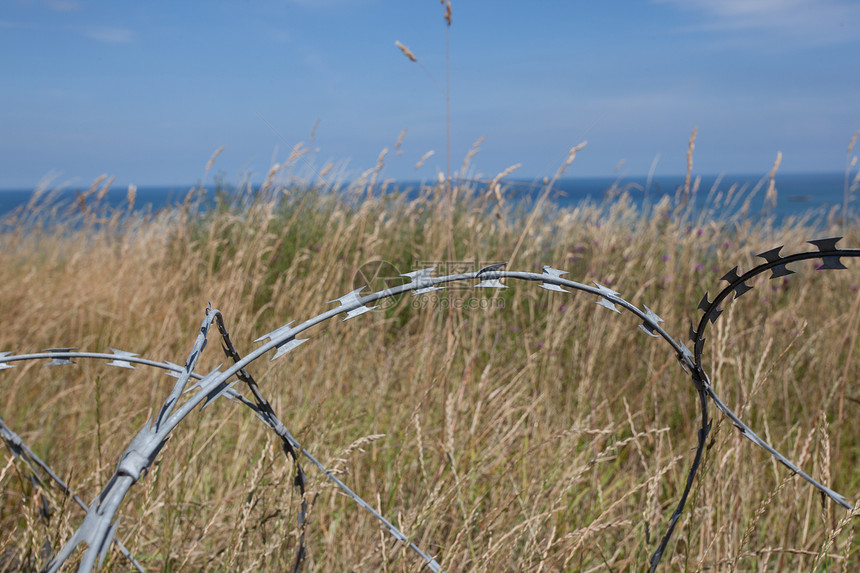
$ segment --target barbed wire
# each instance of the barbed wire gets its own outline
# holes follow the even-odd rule
[[[281,439],[284,455],[293,460],[296,470],[294,485],[303,499],[297,520],[301,531],[294,570],[299,571],[307,550],[304,545],[307,506],[305,498],[306,477],[298,458],[299,452],[341,490],[385,526],[390,535],[413,551],[432,572],[442,572],[441,565],[334,475],[294,438],[262,393],[246,367],[273,349],[273,361],[309,340],[296,337],[316,325],[342,314],[345,321],[373,310],[371,303],[410,292],[415,296],[443,289],[447,283],[477,279],[476,288],[508,289],[502,278],[538,282],[541,289],[568,294],[570,289],[598,296],[597,304],[619,314],[623,308],[641,320],[637,327],[651,337],[662,338],[672,349],[682,368],[690,376],[698,395],[701,419],[696,448],[679,503],[670,517],[665,535],[649,561],[651,572],[657,568],[685,506],[701,461],[711,424],[708,398],[745,436],[822,493],[846,509],[853,509],[845,497],[813,479],[751,430],[716,394],[702,364],[706,327],[718,319],[722,311],[721,303],[733,292],[736,299],[754,288],[746,282],[770,269],[772,279],[794,273],[785,265],[807,259],[822,259],[818,270],[838,270],[847,268],[839,260],[844,257],[860,257],[860,249],[837,249],[838,237],[810,241],[818,250],[781,256],[782,246],[757,255],[766,262],[741,275],[736,267],[721,278],[728,283],[711,302],[706,292],[698,308],[704,312],[696,329],[689,327],[693,351],[659,325],[664,321],[644,303],[641,309],[613,290],[596,282],[589,285],[561,278],[567,272],[544,265],[542,273],[504,271],[505,262],[487,266],[477,271],[432,277],[435,266],[403,274],[410,282],[361,296],[364,286],[330,302],[339,305],[292,327],[294,320],[258,338],[256,342],[269,340],[243,357],[234,347],[220,312],[208,306],[198,335],[184,365],[149,360],[132,353],[111,348],[111,353],[84,352],[71,348],[54,348],[31,354],[0,353],[0,370],[13,367],[15,361],[48,359],[47,365],[61,366],[74,364],[73,358],[109,359],[108,366],[129,368],[136,364],[164,369],[178,378],[154,421],[150,417],[125,450],[110,481],[88,507],[81,501],[77,502],[88,510],[83,522],[45,568],[50,572],[57,571],[80,543],[88,544],[78,571],[90,571],[103,562],[111,542],[116,542],[115,534],[119,519],[113,520],[127,492],[146,473],[170,434],[199,404],[203,409],[222,396],[247,406]],[[233,363],[222,371],[220,366],[204,376],[193,370],[206,345],[213,321],[218,328],[224,352]],[[16,455],[41,468],[69,495],[70,489],[0,420],[0,435]],[[233,387],[240,381],[247,385],[254,400],[248,399]],[[142,570],[132,556],[118,544],[123,554]],[[190,398],[178,406],[181,395],[190,393]]]

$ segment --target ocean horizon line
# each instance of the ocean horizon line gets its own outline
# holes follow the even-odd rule
[[[562,177],[556,181],[605,181],[648,180],[685,179],[687,174],[683,172],[674,174],[634,174],[624,173],[609,175],[579,175],[573,174]],[[165,183],[149,183],[119,182],[113,181],[110,187],[115,190],[126,189],[133,184],[138,190],[147,189],[165,189],[188,190],[201,187],[206,188],[218,186],[221,182]],[[755,172],[741,173],[725,172],[713,173],[691,173],[691,181],[698,177],[703,180],[730,179],[762,180],[769,178],[769,172]],[[777,183],[782,178],[811,177],[840,177],[844,179],[846,175],[844,171],[806,171],[786,172],[778,171],[775,176]],[[384,183],[391,185],[420,185],[431,186],[439,184],[439,180],[432,178],[383,178],[377,185]],[[517,177],[502,178],[503,183],[518,184],[543,185],[552,180],[552,176]],[[44,187],[45,189],[65,191],[70,190],[79,191],[89,189],[93,183],[79,183],[63,182],[57,185]],[[463,182],[486,183],[494,180],[494,176],[479,175],[475,177],[451,177],[452,182]],[[41,187],[38,183],[31,186],[0,186],[0,193],[34,191]],[[328,185],[348,186],[360,183],[361,178],[331,181]],[[225,183],[226,187],[247,186],[248,181],[236,183]],[[264,180],[251,181],[252,188],[262,187]],[[292,184],[276,181],[274,185],[286,187]],[[307,185],[309,181],[293,183],[298,186]]]
[[[823,217],[836,208],[854,209],[853,201],[860,177],[855,173],[828,172],[824,173],[776,173],[774,193],[768,193],[769,174],[727,174],[707,175],[691,173],[690,185],[696,190],[693,207],[711,212],[715,218],[727,218],[739,213],[749,217],[773,216],[779,219],[791,216]],[[565,208],[588,204],[609,206],[622,195],[628,195],[634,203],[642,207],[655,204],[664,197],[680,198],[686,185],[686,174],[675,175],[633,176],[620,174],[612,177],[568,176],[554,182],[548,198],[559,207]],[[191,189],[202,189],[207,202],[217,199],[216,193],[225,191],[238,197],[247,192],[249,183],[231,184],[215,180],[209,184],[136,186],[133,211],[156,211],[183,203]],[[502,181],[502,201],[528,204],[540,196],[548,188],[543,179],[511,178]],[[417,197],[421,190],[438,186],[440,181],[383,179],[374,183],[370,193],[374,195],[401,193]],[[29,204],[32,199],[35,189],[6,189],[0,191],[0,217]],[[101,202],[114,210],[128,207],[128,186],[113,183]],[[90,186],[46,188],[43,198],[52,196],[60,202],[72,205]],[[474,185],[476,193],[486,195],[492,180],[480,178],[457,179],[451,181]],[[347,190],[358,182],[334,184],[322,183],[322,187]],[[311,189],[321,185],[312,181],[296,181],[294,187]],[[291,184],[275,180],[271,189],[288,188]],[[264,187],[259,183],[250,183],[251,190],[256,193]]]

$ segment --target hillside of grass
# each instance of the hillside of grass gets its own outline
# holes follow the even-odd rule
[[[508,290],[476,289],[465,283],[416,297],[406,296],[348,321],[331,320],[310,331],[308,342],[275,361],[260,359],[249,368],[277,413],[303,446],[449,571],[642,571],[664,532],[685,482],[698,429],[696,393],[668,344],[643,334],[635,315],[613,313],[584,293],[549,292],[532,283],[507,281]],[[840,247],[860,247],[857,225],[808,221],[714,220],[668,199],[644,209],[623,196],[612,204],[562,209],[548,201],[510,205],[466,187],[426,186],[413,199],[401,194],[272,185],[259,195],[236,193],[202,209],[193,191],[186,202],[157,213],[112,212],[91,201],[55,214],[38,202],[5,223],[0,238],[0,351],[23,353],[67,346],[97,352],[116,348],[158,361],[185,362],[208,303],[222,312],[234,343],[243,355],[259,345],[252,341],[293,320],[301,322],[331,308],[330,302],[367,283],[375,290],[407,281],[396,276],[436,264],[438,274],[475,271],[487,263],[508,262],[507,270],[539,272],[544,264],[567,271],[571,280],[605,285],[659,314],[668,333],[685,340],[703,294],[723,288],[720,278],[735,266],[745,271],[762,261],[754,255],[784,244],[784,253],[812,250],[805,240],[844,235]],[[730,303],[708,333],[704,366],[719,394],[752,428],[812,476],[853,501],[860,499],[858,344],[860,297],[858,262],[846,259],[847,270],[816,272],[813,262],[793,264],[791,277],[755,279],[752,292]],[[296,467],[252,411],[225,399],[185,420],[121,509],[118,536],[148,570],[292,570],[300,541],[297,517],[302,501],[292,486]],[[663,561],[662,570],[858,570],[855,524],[835,505],[743,437],[716,411],[702,469]],[[175,380],[155,368],[118,369],[97,360],[77,360],[76,366],[44,367],[44,361],[22,362],[0,372],[0,417],[85,500],[92,500],[112,475],[119,454],[166,397]],[[304,571],[419,571],[422,564],[368,514],[305,462],[308,481]],[[0,450],[0,570],[32,569],[68,538],[84,516],[56,487],[38,488],[29,480],[30,470],[6,447]],[[228,361],[215,337],[199,360],[203,374]],[[111,550],[106,570],[128,570],[122,556]]]

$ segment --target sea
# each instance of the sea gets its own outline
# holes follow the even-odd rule
[[[814,221],[823,221],[838,208],[840,212],[846,201],[850,213],[860,209],[860,200],[855,200],[854,195],[860,195],[856,173],[847,178],[845,173],[808,173],[804,174],[777,174],[774,180],[776,192],[768,197],[769,178],[765,175],[723,175],[693,176],[690,181],[691,195],[691,208],[714,218],[724,218],[741,216],[754,218],[771,217],[777,222],[789,217],[808,217]],[[548,199],[560,207],[572,207],[586,203],[608,208],[623,195],[640,207],[654,206],[666,195],[675,202],[684,196],[685,175],[657,176],[566,178],[553,183]],[[138,187],[133,208],[135,212],[157,211],[183,202],[193,185]],[[501,192],[509,204],[519,202],[533,203],[547,189],[544,181],[515,180],[503,182]],[[0,189],[0,219],[22,208],[33,198],[33,189]],[[78,203],[76,199],[86,188],[68,188],[54,192],[53,201],[60,206],[57,212],[62,213],[64,208],[74,211]],[[128,210],[127,188],[112,187],[101,202],[109,209]],[[400,191],[415,195],[422,182],[405,181],[385,186],[385,193]],[[477,192],[485,194],[488,190],[487,182],[472,182]],[[206,196],[215,197],[215,191],[208,188]]]

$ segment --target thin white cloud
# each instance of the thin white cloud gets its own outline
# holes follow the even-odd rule
[[[704,21],[695,28],[710,30],[769,32],[813,43],[828,43],[857,40],[857,30],[860,25],[860,4],[854,0],[656,0],[660,2],[674,5],[683,10],[700,13]]]
[[[135,42],[136,37],[134,32],[128,28],[116,27],[95,27],[86,29],[83,32],[86,37],[101,42],[113,44],[125,44]]]

